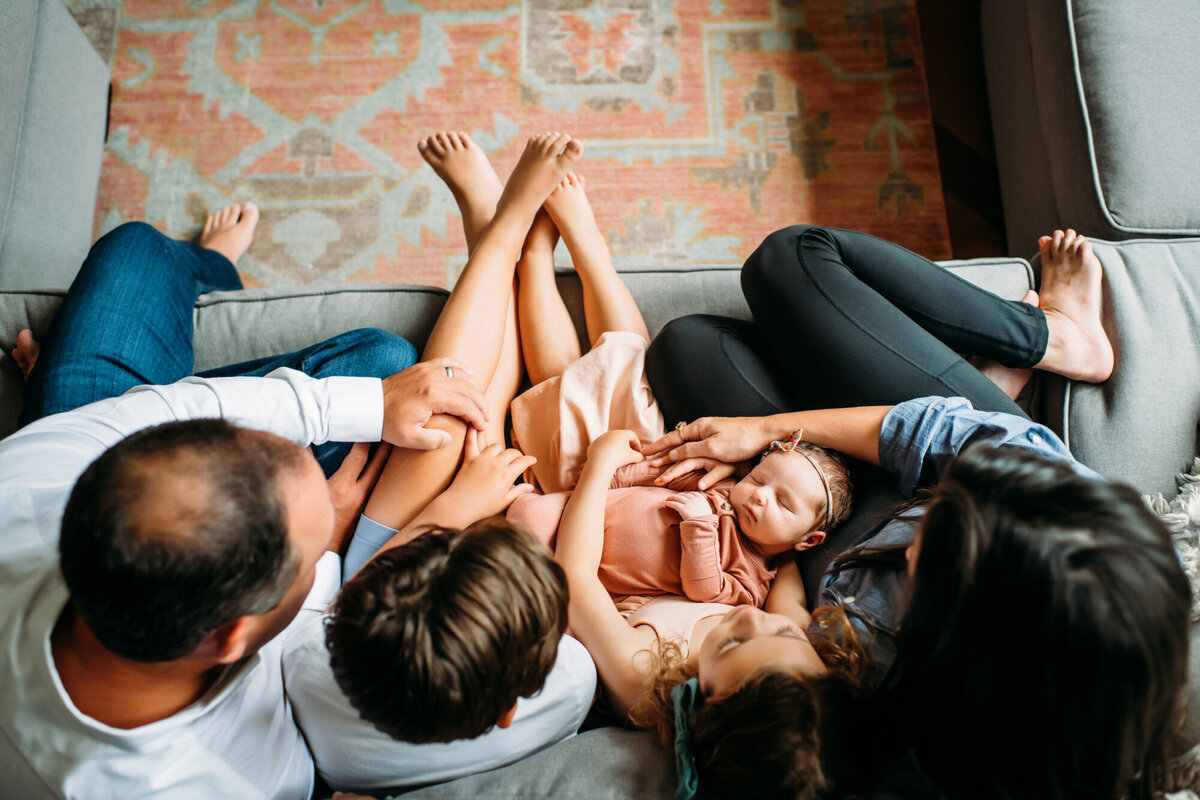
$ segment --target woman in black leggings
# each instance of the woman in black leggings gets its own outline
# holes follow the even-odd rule
[[[696,467],[710,471],[706,482],[790,432],[882,468],[863,467],[855,480],[860,510],[801,564],[809,606],[840,607],[870,658],[863,689],[887,688],[884,719],[861,724],[821,755],[835,776],[863,778],[862,764],[840,769],[839,756],[909,751],[899,762],[921,768],[873,789],[890,798],[937,796],[991,800],[1013,797],[1150,798],[1157,789],[1187,670],[1188,585],[1165,529],[1131,488],[1109,483],[1075,460],[1054,434],[1024,417],[1013,398],[1035,367],[1078,380],[1103,381],[1113,370],[1113,351],[1100,323],[1101,268],[1086,240],[1069,231],[1042,238],[1042,291],[1017,302],[1004,300],[895,245],[849,231],[797,226],[772,234],[747,261],[741,279],[754,324],[706,316],[678,319],[658,334],[646,358],[650,381],[666,420],[691,421],[643,449],[658,463],[673,462],[661,480]],[[933,486],[932,498],[898,515],[886,515],[920,486]],[[957,354],[983,357],[983,372]]]
[[[1099,382],[1109,377],[1113,363],[1112,349],[1098,321],[1100,266],[1086,240],[1071,230],[1041,239],[1046,276],[1042,298],[1031,292],[1024,303],[1004,300],[912,252],[861,232],[797,225],[771,234],[744,264],[741,284],[755,324],[702,315],[672,321],[656,338],[646,360],[651,383],[667,423],[714,415],[762,415],[787,410],[894,403],[921,396],[963,396],[978,408],[1024,415],[1012,400],[1031,368],[1042,368],[1075,379]],[[988,359],[983,373],[963,359],[959,353]],[[1096,309],[1096,314],[1078,312],[1080,306]]]

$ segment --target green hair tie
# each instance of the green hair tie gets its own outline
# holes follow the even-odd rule
[[[675,739],[674,746],[678,781],[674,800],[693,800],[699,796],[699,778],[692,752],[692,743],[691,716],[703,699],[701,695],[697,678],[692,678],[672,688],[670,693],[674,708]]]

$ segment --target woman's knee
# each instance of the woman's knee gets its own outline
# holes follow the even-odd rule
[[[785,291],[795,286],[798,272],[802,265],[805,250],[815,246],[821,249],[836,249],[836,244],[830,229],[811,225],[793,225],[769,234],[747,260],[742,268],[741,279],[744,293],[749,297],[757,293]]]

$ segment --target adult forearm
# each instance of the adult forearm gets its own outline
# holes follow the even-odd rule
[[[879,465],[879,441],[883,421],[891,406],[870,406],[838,409],[823,409],[784,413],[765,418],[769,421],[765,432],[769,434],[767,442],[785,437],[796,428],[803,428],[803,440],[838,451],[871,464]]]

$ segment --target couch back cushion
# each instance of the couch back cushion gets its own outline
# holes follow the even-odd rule
[[[1200,235],[1200,154],[1197,150],[1197,136],[1200,126],[1200,4],[1193,0],[1154,0],[1126,3],[1109,0],[1063,0],[1068,6],[1076,82],[1088,127],[1092,177],[1099,188],[1100,202],[1113,227],[1127,234],[1170,233],[1193,236]]]
[[[201,371],[240,361],[293,351],[354,328],[377,327],[402,335],[422,350],[448,293],[442,289],[411,285],[343,285],[302,289],[262,289],[212,293],[199,297],[194,314],[195,371]],[[684,268],[626,271],[621,274],[639,305],[652,337],[671,319],[693,312],[751,319],[740,289],[740,268],[723,265]],[[31,327],[36,337],[45,337],[64,292],[0,292],[0,438],[14,431],[23,395],[23,382],[9,354],[20,328]],[[1006,297],[1017,299],[1031,286],[1032,273],[1028,263],[1018,259],[979,259],[944,263],[964,277]],[[581,343],[586,342],[580,283],[573,270],[559,269],[558,287],[575,321]]]

